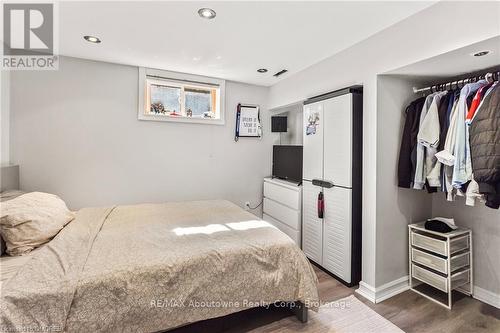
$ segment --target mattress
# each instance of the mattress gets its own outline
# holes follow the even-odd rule
[[[274,227],[227,201],[200,201],[189,202],[93,208],[86,208],[77,212],[75,220],[68,224],[54,239],[23,263],[2,284],[0,326],[7,329],[54,330],[73,332],[151,332],[171,329],[192,322],[222,316],[249,308],[268,305],[276,301],[300,301],[314,309],[318,301],[316,276],[306,257],[290,238]]]

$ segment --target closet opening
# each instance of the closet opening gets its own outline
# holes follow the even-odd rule
[[[452,107],[457,93],[458,98],[464,86],[470,89],[464,100],[463,118],[461,139],[468,148],[464,148],[465,154],[470,154],[470,145],[463,134],[470,135],[469,131],[470,127],[465,127],[468,112],[479,88],[483,86],[484,92],[480,99],[475,102],[478,107],[487,91],[498,79],[500,68],[500,37],[497,36],[450,52],[393,70],[378,76],[377,81],[377,156],[381,156],[377,159],[377,240],[376,244],[377,258],[376,285],[382,285],[411,274],[409,268],[408,225],[436,217],[453,218],[457,227],[472,230],[472,251],[471,260],[474,264],[472,296],[487,302],[494,295],[500,294],[500,285],[495,277],[500,276],[500,267],[493,265],[500,250],[500,211],[489,207],[476,198],[474,206],[466,205],[466,196],[461,196],[457,190],[459,181],[471,184],[465,172],[465,179],[456,176],[454,191],[451,196],[441,190],[442,172],[438,167],[430,176],[427,172],[415,187],[414,169],[410,167],[415,155],[415,151],[407,152],[410,164],[409,174],[402,178],[400,170],[401,143],[408,114],[408,107],[417,104],[421,107],[429,95],[441,95],[442,101],[447,101]],[[418,133],[419,128],[413,128],[415,140],[430,139],[424,142],[439,153],[446,141],[439,118],[440,113],[449,128],[449,113],[447,117],[443,104],[441,113],[433,111],[433,118],[428,119],[430,132]],[[485,56],[477,57],[472,55],[483,50],[490,50]],[[500,105],[492,106],[496,111],[500,113]],[[441,157],[445,163],[448,154]],[[430,166],[437,166],[434,159]],[[469,121],[474,121],[474,113]],[[500,145],[497,141],[491,145]],[[451,181],[453,187],[453,175]]]

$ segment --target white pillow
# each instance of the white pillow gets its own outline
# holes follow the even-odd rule
[[[2,202],[10,200],[15,198],[25,193],[25,192],[17,190],[6,190],[1,192],[0,193],[0,202]],[[0,256],[1,254],[2,256],[5,251],[5,243],[2,238],[0,233]]]
[[[23,255],[28,253],[35,248],[49,241],[69,222],[74,218],[74,214],[69,210],[64,202],[58,196],[51,194],[39,192],[31,192],[4,202],[0,202],[0,233],[7,246],[7,253],[11,255]]]

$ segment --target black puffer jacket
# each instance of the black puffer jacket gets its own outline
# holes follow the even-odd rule
[[[470,146],[474,178],[479,184],[479,191],[486,195],[487,202],[487,206],[498,209],[500,205],[500,84],[497,84],[489,94],[484,99],[480,108],[471,125],[469,135]]]

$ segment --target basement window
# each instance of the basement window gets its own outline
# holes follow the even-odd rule
[[[224,124],[224,117],[223,100],[225,83],[224,80],[185,74],[143,68],[139,68],[139,107],[138,118],[141,120],[164,121],[211,124]]]

